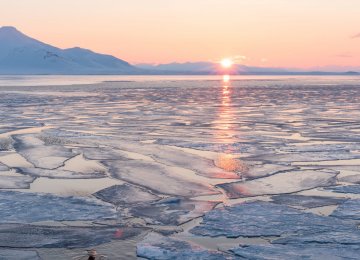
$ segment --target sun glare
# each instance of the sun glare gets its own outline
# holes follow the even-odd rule
[[[223,81],[224,83],[228,83],[230,80],[230,76],[228,75],[223,75]]]
[[[224,68],[229,68],[233,65],[233,61],[230,59],[226,58],[222,60],[221,61],[221,66]]]

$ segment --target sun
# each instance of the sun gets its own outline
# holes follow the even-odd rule
[[[224,68],[228,68],[232,67],[233,63],[233,62],[232,60],[228,58],[225,58],[220,61],[222,62],[220,62],[222,67]]]

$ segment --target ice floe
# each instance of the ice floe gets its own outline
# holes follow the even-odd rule
[[[320,152],[310,152],[292,153],[280,154],[265,155],[260,157],[256,157],[257,161],[261,158],[263,160],[275,162],[312,162],[327,161],[331,161],[355,159],[360,159],[360,154],[356,153],[352,153],[347,151],[322,151]]]
[[[0,164],[0,172],[3,171],[8,171],[9,169],[9,167],[1,163]]]
[[[0,259],[7,260],[41,260],[40,256],[38,254],[35,250],[26,250],[14,249],[10,249],[2,248],[0,251]]]
[[[99,178],[103,178],[107,175],[103,172],[98,172],[86,173],[78,172],[63,170],[56,169],[52,170],[40,168],[17,168],[17,170],[23,174],[32,176],[37,177],[43,177],[63,179],[80,179]]]
[[[108,167],[110,172],[113,177],[141,186],[146,187],[160,194],[179,195],[188,197],[206,195],[217,194],[220,193],[208,185],[198,182],[184,179],[178,176],[169,168],[161,164],[154,162],[147,162],[139,160],[127,160],[125,161],[102,161],[104,165]]]
[[[290,146],[290,145],[285,146],[281,148],[280,147],[280,151],[287,152],[299,153],[308,152],[333,152],[338,153],[339,151],[343,153],[348,152],[352,150],[358,150],[360,149],[360,145],[355,143],[343,143],[339,144],[320,144],[294,145]]]
[[[143,188],[128,184],[124,184],[122,185],[116,185],[106,188],[95,193],[94,196],[102,200],[113,204],[117,206],[126,206],[130,207],[134,206],[139,203],[144,203],[149,204],[147,203],[153,202],[162,198],[150,192]]]
[[[137,217],[143,218],[146,222],[151,224],[166,225],[179,225],[184,223],[195,218],[199,217],[203,215],[207,212],[213,209],[218,203],[205,201],[193,200],[182,198],[168,198],[158,201],[150,203],[134,206],[130,208],[130,214]]]
[[[225,254],[218,251],[212,251],[190,243],[183,241],[159,235],[160,234],[150,233],[141,242],[137,244],[137,253],[138,257],[154,260],[161,260],[174,259],[178,260],[187,259],[211,260],[234,259],[230,256]]]
[[[312,243],[316,245],[320,245],[324,244],[333,245],[342,245],[343,249],[349,247],[350,249],[352,245],[360,246],[359,239],[360,241],[360,232],[356,226],[344,226],[334,225],[333,230],[328,230],[325,232],[319,232],[314,225],[314,232],[302,233],[292,235],[277,239],[272,241],[273,244],[289,244],[300,245],[298,244],[308,245]],[[321,226],[321,223],[317,224]]]
[[[27,189],[31,186],[30,185],[35,179],[34,177],[28,176],[22,175],[24,176],[19,175],[11,176],[2,176],[0,171],[0,189]]]
[[[20,135],[18,136],[14,136],[15,142],[14,146],[16,151],[25,158],[36,167],[40,168],[53,169],[63,166],[65,161],[76,155],[71,149],[62,146],[56,145],[45,145],[44,142],[34,136],[28,135]]]
[[[290,206],[308,208],[313,208],[326,206],[333,205],[338,205],[346,201],[348,199],[344,198],[327,197],[323,196],[306,196],[302,195],[286,194],[282,194],[284,195],[280,195],[272,196],[272,202],[278,204],[280,204]]]
[[[293,170],[297,169],[295,168],[290,166],[273,164],[266,164],[250,162],[245,162],[248,166],[248,168],[244,170],[241,174],[243,178],[250,179],[254,179],[268,176],[276,174],[282,172]]]
[[[345,186],[342,186],[328,187],[324,189],[329,190],[330,190],[334,192],[341,193],[347,193],[356,194],[360,194],[360,185],[349,185]]]
[[[174,149],[170,147],[153,144],[141,144],[133,142],[126,142],[124,141],[117,145],[117,148],[125,150],[131,152],[140,153],[147,156],[151,158],[155,161],[162,164],[169,166],[174,166],[183,168],[191,170],[200,175],[211,178],[232,178],[236,179],[240,178],[236,172],[237,168],[233,169],[227,169],[224,167],[215,167],[220,165],[214,164],[214,161],[206,158],[185,152],[178,149]]]
[[[292,259],[292,260],[315,259],[330,259],[334,260],[349,259],[357,259],[360,253],[360,246],[347,246],[336,244],[308,244],[280,245],[279,244],[273,245],[248,245],[240,246],[229,251],[233,253],[241,259],[256,260],[264,259],[273,260],[287,260]]]
[[[4,151],[11,150],[13,147],[13,143],[14,141],[10,138],[0,138],[0,151]]]
[[[10,191],[0,191],[0,204],[1,208],[0,215],[0,223],[29,223],[50,220],[56,221],[73,220],[86,220],[107,219],[116,218],[116,213],[113,207],[99,202],[91,198],[75,197],[65,197],[48,194]]]
[[[2,224],[0,227],[0,247],[17,248],[84,248],[91,247],[109,242],[113,240],[122,240],[131,238],[142,233],[145,229],[141,228],[137,228],[117,226],[105,226],[101,227],[97,226],[89,227],[59,227],[43,226],[29,225],[7,224]]]
[[[351,220],[360,221],[360,213],[359,215],[360,209],[360,199],[351,199],[340,205],[331,215],[331,216],[336,217],[342,219],[347,219]]]
[[[193,234],[212,237],[223,236],[232,238],[241,237],[281,236],[286,234],[303,233],[321,233],[334,230],[335,227],[344,227],[348,230],[350,229],[341,221],[335,218],[319,216],[311,213],[307,213],[282,205],[266,202],[261,202],[257,201],[240,204],[234,206],[221,208],[213,210],[205,214],[201,223],[189,231]]]
[[[314,188],[335,185],[338,172],[329,170],[301,170],[293,171],[282,172],[271,176],[253,180],[220,184],[216,185],[225,190],[228,197],[233,198],[247,197],[263,195],[271,195],[287,193],[291,193]]]

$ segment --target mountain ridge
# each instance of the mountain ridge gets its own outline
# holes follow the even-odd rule
[[[159,64],[144,63],[136,64],[136,66],[143,69],[150,70],[157,72],[161,71],[169,73],[178,74],[205,75],[222,74],[249,75],[360,75],[358,71],[348,71],[338,72],[315,70],[293,70],[285,68],[264,67],[260,67],[250,66],[239,64],[234,64],[231,69],[221,69],[218,63],[208,62],[173,62],[169,63]]]
[[[63,49],[44,43],[28,36],[19,31],[14,27],[8,26],[0,27],[0,74],[137,74],[142,70],[135,67],[123,60],[117,58],[111,55],[96,53],[91,50],[78,47]]]

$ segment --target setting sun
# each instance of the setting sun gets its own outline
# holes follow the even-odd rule
[[[229,68],[233,65],[233,61],[230,59],[226,58],[222,60],[221,61],[221,66],[224,68]]]

